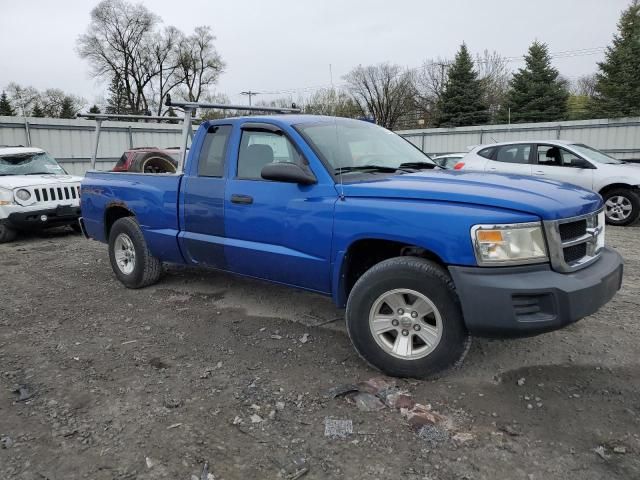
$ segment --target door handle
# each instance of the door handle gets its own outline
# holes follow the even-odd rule
[[[497,169],[497,167],[489,167],[488,170],[491,171],[496,171]]]
[[[546,174],[542,171],[533,171],[534,176],[535,175],[543,176]]]
[[[231,197],[231,202],[233,203],[240,204],[244,204],[248,205],[253,203],[253,197],[247,195],[237,194],[232,194]]]

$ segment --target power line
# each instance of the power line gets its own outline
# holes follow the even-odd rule
[[[592,47],[588,48],[560,51],[548,54],[551,59],[560,59],[594,55],[604,53],[607,47]],[[300,87],[271,91],[263,91],[262,94],[267,95],[288,95],[296,93],[304,93],[325,88],[344,87],[349,84],[343,82],[336,85],[330,84],[323,84],[304,87]],[[447,64],[442,62],[429,62],[417,67],[410,68],[399,73],[396,76],[412,72],[416,72],[430,66],[442,66]],[[524,61],[525,55],[520,56],[502,57],[502,60],[509,63]],[[474,61],[474,63],[488,63],[481,60],[479,61]]]

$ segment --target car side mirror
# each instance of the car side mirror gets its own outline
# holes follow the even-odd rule
[[[268,180],[290,183],[295,183],[305,185],[309,185],[317,183],[317,181],[314,175],[297,164],[290,162],[273,162],[264,166],[261,172],[261,178]]]
[[[593,168],[591,164],[585,160],[581,158],[573,158],[571,161],[570,166],[573,167],[578,168],[589,169]]]

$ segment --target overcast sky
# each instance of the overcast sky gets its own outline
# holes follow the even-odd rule
[[[552,53],[609,46],[621,11],[629,4],[629,0],[537,0],[533,1],[491,0],[390,1],[386,0],[238,0],[231,1],[203,0],[144,0],[144,4],[163,19],[164,23],[174,25],[189,34],[198,25],[210,25],[217,37],[216,47],[228,65],[215,91],[228,94],[232,101],[246,103],[238,93],[248,89],[260,92],[285,92],[295,99],[331,82],[330,67],[331,63],[334,84],[341,84],[342,76],[355,66],[387,61],[410,67],[417,67],[427,58],[452,57],[463,40],[471,51],[495,50],[507,57],[521,56],[534,39],[547,42]],[[57,88],[83,96],[92,103],[102,96],[106,85],[90,75],[88,64],[78,58],[74,47],[77,37],[87,29],[91,9],[99,2],[84,0],[0,0],[0,90],[12,81],[42,89]],[[603,53],[555,59],[554,63],[563,75],[572,79],[594,71]],[[517,69],[522,62],[510,62],[511,69]],[[283,95],[265,95],[259,98],[267,100]]]

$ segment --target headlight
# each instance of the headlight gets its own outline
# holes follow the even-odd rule
[[[477,225],[471,228],[472,241],[474,246],[476,259],[479,265],[488,266],[494,265],[540,263],[548,259],[542,225],[538,222],[525,223],[496,225]]]
[[[0,206],[5,205],[9,205],[13,203],[13,193],[11,190],[5,189],[0,187]]]
[[[17,199],[21,200],[22,201],[27,201],[31,198],[31,194],[28,190],[24,189],[18,189],[15,194]]]

